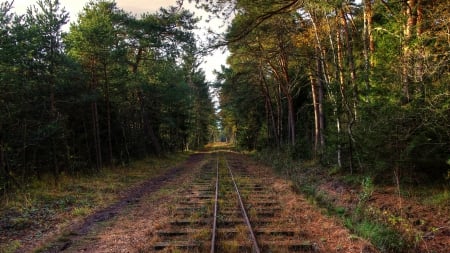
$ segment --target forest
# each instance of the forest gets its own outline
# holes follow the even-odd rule
[[[198,51],[192,30],[198,20],[188,11],[173,7],[137,17],[119,8],[114,1],[92,1],[85,6],[75,22],[71,22],[69,32],[62,31],[62,27],[67,24],[69,15],[57,0],[40,0],[34,5],[30,6],[24,16],[13,13],[13,2],[2,2],[0,9],[0,165],[0,191],[4,193],[22,186],[26,182],[51,174],[57,183],[60,174],[86,174],[98,172],[102,167],[120,165],[143,157],[197,148],[207,143],[210,138],[208,133],[215,124],[214,108],[203,71],[198,68]]]
[[[349,1],[336,0],[320,1],[259,1],[237,0],[232,8],[229,1],[217,1],[208,7],[220,15],[233,15],[231,25],[224,39],[231,53],[228,59],[229,66],[222,69],[217,84],[220,89],[221,123],[228,138],[244,149],[277,150],[296,160],[314,160],[348,174],[360,173],[382,181],[390,180],[394,175],[414,184],[449,180],[450,174],[450,33],[449,1],[427,1],[413,0],[397,1],[379,0]]]
[[[198,148],[216,139],[220,130],[222,139],[235,144],[239,149],[281,152],[296,160],[313,160],[327,166],[334,166],[347,173],[360,173],[382,178],[393,173],[407,177],[411,182],[448,181],[450,164],[450,18],[448,1],[431,1],[409,0],[401,1],[375,0],[353,1],[333,0],[323,1],[281,0],[189,1],[230,23],[227,33],[210,37],[210,48],[226,47],[230,52],[228,64],[217,73],[217,82],[209,84],[198,64],[206,50],[198,47],[193,30],[199,20],[188,10],[175,6],[138,17],[119,8],[114,1],[90,1],[67,32],[61,28],[68,23],[68,14],[58,0],[40,0],[23,15],[13,13],[13,2],[2,2],[0,12],[1,37],[0,47],[0,191],[6,192],[28,181],[49,174],[57,181],[60,174],[96,173],[104,167],[122,164],[148,156]],[[210,88],[218,88],[220,108],[216,114]]]
[[[148,223],[169,217],[162,210],[165,204],[172,213],[182,190],[192,188],[188,182],[208,175],[214,163],[219,170],[219,153],[224,166],[229,156],[231,164],[242,169],[251,169],[255,178],[271,175],[268,185],[277,185],[276,198],[289,196],[303,204],[287,218],[304,218],[302,225],[316,219],[309,229],[320,232],[315,239],[321,245],[336,243],[335,252],[343,252],[363,237],[380,252],[447,252],[450,232],[449,220],[450,186],[450,5],[448,0],[425,1],[421,0],[175,0],[173,6],[138,15],[125,11],[113,0],[90,0],[74,20],[69,20],[69,14],[58,0],[36,0],[23,15],[15,13],[14,1],[4,1],[0,5],[0,252],[22,252],[36,248],[44,249],[50,240],[56,240],[56,247],[62,251],[72,246],[88,247],[74,242],[86,235],[91,243],[102,237],[89,233],[101,227],[109,236],[113,222],[122,238],[132,237],[129,244],[135,251],[137,238],[148,248],[149,235],[157,235]],[[205,56],[215,50],[229,51],[227,64],[215,72],[216,81],[208,81],[202,65]],[[202,39],[196,32],[202,23],[219,19],[227,29],[224,33],[216,32],[212,23],[208,35]],[[330,223],[345,227],[347,246],[335,236],[341,232],[326,232],[322,216],[334,217]],[[193,6],[207,14],[204,20],[194,14]],[[284,200],[287,210],[293,202]],[[119,240],[112,242],[103,243],[109,247]],[[80,225],[75,231],[72,224]]]

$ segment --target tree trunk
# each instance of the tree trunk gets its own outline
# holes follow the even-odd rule
[[[57,114],[55,98],[55,78],[54,61],[53,63],[54,57],[54,50],[53,43],[51,43],[50,50],[50,57],[51,59],[49,67],[49,76],[50,100],[50,118],[51,124],[57,122],[58,115]],[[59,181],[59,170],[57,150],[56,144],[57,140],[57,136],[53,136],[51,142],[52,153],[53,167],[54,182],[55,186],[58,185]]]
[[[323,100],[323,87],[322,82],[320,79],[322,73],[320,65],[320,60],[321,59],[317,58],[317,70],[315,74],[310,69],[310,78],[312,98],[314,114],[314,154],[315,156],[323,154],[321,153],[325,145],[324,128],[324,123]]]
[[[149,138],[152,146],[153,146],[154,152],[159,155],[161,153],[162,149],[158,139],[155,133],[154,132],[150,119],[147,112],[146,112],[144,96],[143,92],[141,88],[137,88],[136,92],[137,96],[137,98],[140,108],[141,119],[143,124],[144,132],[145,136]],[[138,70],[139,65],[142,60],[144,49],[140,47],[137,52],[134,63],[131,64],[132,69],[132,73],[136,76],[137,76]]]
[[[276,97],[277,113],[278,116],[277,121],[277,133],[280,139],[280,143],[284,138],[283,127],[283,117],[282,98],[282,94],[280,86],[280,83],[277,87]]]
[[[128,140],[126,132],[124,125],[124,123],[121,123],[122,137],[123,137],[124,147],[123,146],[125,153],[125,159],[123,159],[123,155],[122,155],[121,156],[121,162],[125,160],[127,164],[130,160],[130,154],[129,150],[128,145],[129,140]],[[124,152],[122,151],[121,151],[121,154]]]
[[[268,124],[268,129],[270,127],[272,131],[275,139],[276,145],[278,148],[280,145],[280,138],[279,134],[277,130],[277,125],[275,119],[274,111],[271,98],[269,89],[266,78],[265,79],[264,74],[261,66],[259,67],[260,71],[259,73],[261,82],[262,89],[261,89],[266,101],[267,114],[268,120],[267,118]],[[270,128],[269,130],[269,134],[270,132]],[[269,126],[272,125],[272,127]]]
[[[314,115],[314,145],[313,150],[314,158],[316,159],[319,152],[320,127],[319,112],[317,88],[317,79],[315,78],[311,70],[310,75],[311,90],[313,107]]]
[[[96,170],[99,171],[103,166],[102,153],[101,140],[99,122],[98,108],[97,101],[96,97],[95,100],[91,102],[91,106],[92,128],[92,132],[94,140],[94,145],[96,161]],[[97,60],[95,56],[91,56],[90,63],[90,72],[91,76],[89,85],[90,91],[94,94],[96,93],[98,85],[98,77],[96,74],[96,70]]]
[[[107,125],[108,145],[108,162],[107,160],[108,165],[112,165],[113,157],[112,137],[111,122],[111,107],[109,89],[109,79],[107,73],[107,65],[105,62],[103,65],[103,74],[105,90],[104,94],[106,106],[107,120]]]
[[[341,18],[343,30],[345,38],[347,53],[347,58],[346,56],[348,66],[348,70],[350,75],[350,80],[352,91],[352,99],[353,111],[351,119],[351,123],[352,125],[357,118],[357,108],[359,92],[358,86],[356,78],[356,70],[354,61],[353,50],[353,38],[352,31],[349,26],[347,19],[347,16],[343,8],[340,9],[341,14]]]
[[[99,124],[98,110],[97,106],[97,102],[92,102],[91,104],[92,122],[93,126],[92,131],[93,129],[94,142],[96,157],[96,167],[97,171],[101,170],[102,166],[103,168],[102,153],[101,142]]]
[[[53,167],[54,181],[54,185],[57,186],[58,186],[59,182],[59,173],[60,173],[58,164],[57,151],[56,143],[54,142],[57,141],[53,139],[52,142],[52,153]]]
[[[416,76],[415,80],[418,85],[417,90],[419,93],[421,97],[422,101],[425,101],[426,96],[425,85],[423,78],[425,73],[425,55],[423,54],[425,50],[423,49],[423,45],[419,45],[419,46],[416,50],[416,59],[418,59],[414,62],[416,63],[415,72]],[[424,0],[417,0],[417,15],[416,30],[416,34],[418,38],[422,37],[423,31],[423,25],[424,19],[423,21],[424,16],[422,2]]]
[[[339,74],[339,79],[340,93],[343,105],[345,109],[346,122],[348,138],[351,143],[352,140],[352,129],[351,129],[353,122],[353,113],[348,101],[345,73],[346,68],[344,60],[344,49],[343,40],[341,34],[341,29],[336,30],[337,57],[337,67]],[[353,168],[352,145],[353,144],[349,143],[349,162],[350,172],[353,172]],[[340,12],[341,14],[339,18],[342,21],[341,25],[345,25],[342,19],[345,19],[345,15],[342,10]],[[342,30],[346,30],[345,26]],[[341,16],[344,15],[344,17]]]
[[[288,117],[289,131],[290,141],[292,146],[295,146],[296,141],[295,122],[295,116],[294,111],[293,98],[291,94],[290,93],[287,95],[288,109]]]
[[[318,92],[318,100],[319,104],[318,111],[319,122],[318,123],[320,127],[319,131],[321,132],[319,139],[321,144],[322,149],[325,148],[325,121],[323,107],[324,91],[325,87],[327,88],[329,97],[332,102],[333,108],[333,114],[336,120],[337,142],[337,147],[336,154],[338,167],[342,167],[341,154],[341,121],[339,113],[339,109],[338,96],[330,85],[332,78],[329,73],[328,67],[326,61],[326,52],[322,45],[319,34],[317,17],[313,12],[309,12],[311,17],[316,43],[317,69],[318,70],[317,79],[321,86]],[[336,80],[339,80],[340,75],[339,66],[337,58],[338,58],[334,45],[332,30],[328,19],[325,17],[327,23],[330,31],[328,35],[333,56],[336,68]]]
[[[285,51],[285,47],[281,43],[280,47],[281,51],[281,63],[283,80],[282,85],[287,100],[288,106],[288,124],[290,140],[292,146],[295,146],[296,142],[296,124],[295,111],[293,102],[293,98],[291,88],[291,79],[289,73],[289,61],[288,59],[289,55]]]
[[[364,67],[365,73],[364,78],[366,89],[366,93],[368,93],[370,89],[371,72],[373,65],[374,42],[372,33],[373,21],[372,0],[364,0],[364,36],[363,40],[364,44]],[[365,98],[368,100],[368,97]]]
[[[412,72],[411,69],[411,63],[412,53],[410,44],[413,38],[414,30],[416,26],[417,22],[417,0],[409,0],[405,2],[404,11],[407,19],[404,31],[403,51],[402,60],[402,87],[403,97],[401,102],[404,104],[408,103],[412,100],[411,81]]]
[[[272,63],[269,63],[278,81],[279,85],[280,92],[286,97],[287,103],[288,123],[287,127],[288,133],[288,141],[293,147],[295,144],[295,134],[296,136],[295,127],[295,115],[294,110],[293,99],[292,95],[290,91],[290,79],[288,73],[288,66],[286,56],[282,56],[279,60],[281,71]],[[281,116],[280,114],[280,118],[282,118]]]
[[[161,154],[162,149],[160,145],[159,141],[155,134],[149,117],[147,112],[146,111],[143,93],[140,89],[137,93],[138,95],[138,100],[140,107],[141,119],[142,117],[143,122],[145,135],[150,138],[151,145],[152,145],[156,154]]]

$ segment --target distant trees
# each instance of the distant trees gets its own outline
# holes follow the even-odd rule
[[[208,130],[215,127],[214,110],[204,73],[198,69],[196,44],[192,31],[196,22],[191,12],[175,8],[163,9],[155,13],[148,13],[139,18],[126,13],[116,6],[115,2],[103,0],[89,2],[80,14],[78,20],[72,24],[68,33],[62,32],[62,26],[68,22],[68,14],[60,5],[59,0],[40,0],[22,16],[12,13],[12,3],[1,3],[0,13],[0,191],[18,186],[31,178],[39,177],[46,173],[53,173],[56,183],[60,173],[82,173],[99,170],[106,165],[111,166],[151,154],[158,154],[202,146],[208,141]]]
[[[449,71],[448,8],[442,8],[446,1],[425,2],[421,1],[362,1],[359,5],[352,1],[254,1],[238,0],[234,4],[235,15],[225,41],[231,52],[229,69],[223,69],[221,84],[221,102],[224,125],[234,124],[238,144],[248,147],[247,138],[254,140],[252,147],[290,146],[294,156],[305,158],[316,158],[325,163],[335,163],[349,171],[381,172],[389,168],[399,168],[409,175],[425,174],[440,178],[448,172],[446,162],[450,157],[450,139],[448,127],[450,123],[448,75]],[[196,1],[211,9],[230,8],[231,1]],[[241,109],[253,116],[252,121],[245,121]],[[254,130],[255,122],[262,125]]]

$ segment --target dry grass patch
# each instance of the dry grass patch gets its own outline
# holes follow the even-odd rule
[[[177,154],[162,158],[149,158],[133,163],[128,166],[121,166],[113,168],[105,168],[100,172],[89,175],[72,175],[62,174],[58,177],[57,184],[52,176],[43,176],[40,181],[36,179],[14,194],[4,195],[0,202],[0,252],[13,252],[18,249],[26,251],[38,246],[57,235],[62,234],[65,228],[92,213],[116,201],[125,194],[124,190],[144,181],[162,174],[173,165],[187,158],[187,154]]]

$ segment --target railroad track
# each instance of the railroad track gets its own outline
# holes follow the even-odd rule
[[[155,252],[258,252],[316,252],[315,244],[304,240],[302,228],[290,223],[289,217],[282,217],[283,204],[269,187],[264,177],[251,175],[240,161],[232,158],[225,152],[218,152],[202,167],[198,177],[181,196],[171,212],[172,217],[171,222],[155,233],[157,237],[152,247]]]

